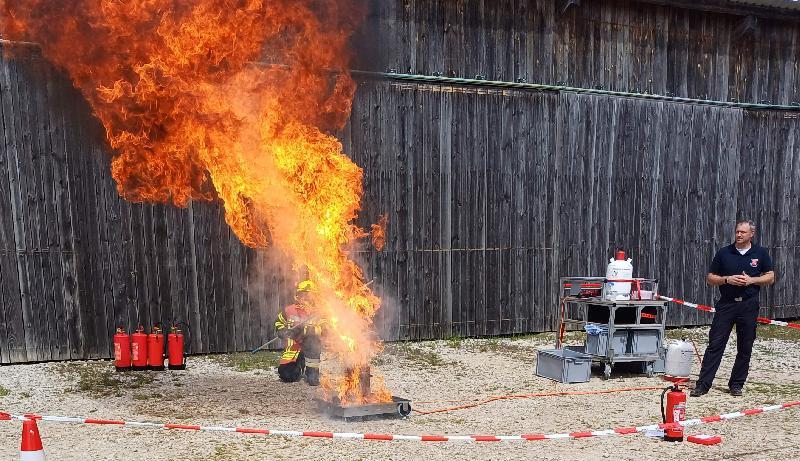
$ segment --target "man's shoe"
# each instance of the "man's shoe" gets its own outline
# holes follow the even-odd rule
[[[709,389],[702,386],[697,386],[691,391],[690,396],[693,397],[699,397],[704,395],[708,393]]]
[[[743,391],[742,387],[732,387],[728,390],[730,390],[730,394],[733,396],[741,396],[743,395]]]

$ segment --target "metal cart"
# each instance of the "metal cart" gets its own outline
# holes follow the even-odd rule
[[[667,309],[666,302],[656,299],[635,299],[644,297],[657,298],[657,281],[653,279],[631,279],[636,288],[632,289],[632,300],[611,300],[605,298],[607,284],[620,281],[609,281],[601,277],[565,277],[560,279],[560,324],[556,347],[561,348],[563,335],[566,330],[582,329],[586,324],[593,324],[601,331],[599,335],[587,335],[584,352],[593,356],[593,361],[602,364],[604,378],[609,379],[614,363],[631,362],[642,362],[642,370],[649,378],[654,375],[656,362],[664,359],[663,343]],[[648,290],[640,290],[643,285],[647,286]]]

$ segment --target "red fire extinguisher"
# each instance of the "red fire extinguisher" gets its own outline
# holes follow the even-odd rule
[[[661,397],[662,418],[665,424],[676,423],[685,420],[686,412],[686,396],[677,383],[673,386],[663,390]],[[684,427],[676,424],[665,428],[664,435],[664,440],[679,442],[684,440]],[[666,406],[665,403],[665,395],[666,397]]]
[[[145,370],[147,367],[148,356],[147,355],[147,336],[144,332],[144,327],[140,325],[137,329],[136,332],[131,335],[132,347],[132,361],[134,370]]]
[[[148,365],[149,369],[154,370],[164,370],[164,335],[161,328],[155,324],[152,328],[151,332],[147,337],[147,343]]]
[[[125,371],[130,370],[132,364],[131,357],[131,338],[123,328],[118,327],[114,336],[114,363],[117,371]]]
[[[171,370],[184,370],[186,366],[186,363],[184,351],[184,336],[181,331],[176,325],[172,325],[170,333],[168,336],[168,368]]]

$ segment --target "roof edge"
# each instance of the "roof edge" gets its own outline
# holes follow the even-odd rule
[[[685,9],[738,16],[753,16],[780,21],[800,23],[800,1],[788,0],[705,0],[701,1],[693,0],[636,0],[638,2]],[[795,4],[784,7],[775,6],[780,3]]]

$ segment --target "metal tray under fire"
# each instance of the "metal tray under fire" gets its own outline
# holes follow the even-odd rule
[[[317,399],[321,410],[331,416],[342,419],[379,417],[383,418],[400,417],[407,417],[412,413],[411,401],[404,398],[393,396],[392,402],[378,403],[372,403],[360,405],[354,405],[342,406],[337,402],[331,402],[321,399]]]

